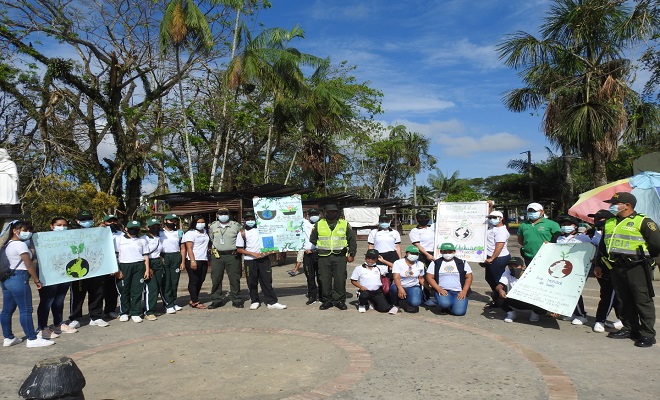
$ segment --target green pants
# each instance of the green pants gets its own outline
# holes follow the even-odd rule
[[[144,283],[145,263],[143,261],[132,263],[119,263],[119,269],[124,277],[116,282],[119,290],[120,304],[120,314],[125,314],[131,316],[138,316],[142,315],[141,304]]]
[[[335,302],[346,302],[347,259],[345,255],[329,255],[327,256],[319,256],[318,261],[318,274],[321,285],[321,301],[326,302],[330,301]]]
[[[238,255],[226,254],[228,255],[222,255],[218,258],[212,257],[211,264],[212,268],[211,275],[212,282],[211,291],[211,300],[215,302],[222,300],[222,284],[225,271],[226,271],[229,282],[229,287],[228,296],[233,303],[237,303],[241,302],[240,291],[240,281],[242,273],[240,263],[240,259]]]
[[[161,290],[163,291],[163,299],[166,308],[174,307],[177,296],[177,292],[179,281],[180,273],[179,269],[182,261],[181,253],[163,253],[162,256],[164,261],[163,272],[163,286]]]
[[[614,289],[621,302],[621,318],[624,326],[634,332],[646,337],[654,338],[656,334],[654,327],[655,321],[655,309],[653,299],[649,294],[645,272],[642,265],[637,265],[631,268],[625,267],[620,267],[616,263],[611,271],[610,278]]]
[[[153,271],[153,276],[149,279],[145,281],[145,296],[146,300],[145,304],[146,308],[145,314],[152,315],[154,314],[159,293],[164,300],[163,292],[162,291],[164,287],[164,265],[161,258],[149,259],[150,267]]]

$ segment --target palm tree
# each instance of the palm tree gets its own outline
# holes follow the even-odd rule
[[[436,169],[434,174],[430,174],[428,180],[429,185],[433,188],[440,201],[444,200],[449,194],[459,192],[465,184],[458,178],[460,173],[457,169],[451,176],[447,176],[438,169]]]
[[[416,176],[423,168],[434,168],[437,161],[435,157],[429,154],[429,149],[430,143],[429,139],[415,132],[406,131],[402,136],[402,148],[400,152],[403,162],[407,171],[408,175],[412,177],[413,195],[413,205],[417,207],[417,185]]]
[[[213,37],[207,20],[204,14],[192,0],[171,0],[167,6],[160,27],[160,43],[163,54],[173,48],[175,55],[178,79],[178,88],[181,106],[181,117],[185,149],[187,158],[191,191],[195,192],[195,184],[187,122],[185,101],[183,92],[180,53],[183,48],[188,48],[193,52],[208,52],[213,46]]]
[[[421,205],[431,205],[435,203],[435,193],[434,189],[429,186],[423,185],[417,187],[413,189],[413,197],[416,193],[418,203]]]
[[[526,87],[509,91],[504,97],[504,103],[511,111],[520,112],[530,109],[545,108],[543,129],[546,136],[568,156],[575,151],[591,160],[595,187],[607,183],[605,164],[615,158],[619,142],[623,139],[640,133],[639,129],[630,129],[629,120],[640,118],[629,114],[631,110],[647,110],[641,104],[640,95],[630,88],[631,76],[631,62],[622,56],[629,45],[641,39],[657,26],[657,21],[636,18],[620,1],[584,0],[555,0],[541,28],[541,39],[524,32],[517,32],[508,36],[498,45],[498,53],[507,66],[521,70],[520,75]]]

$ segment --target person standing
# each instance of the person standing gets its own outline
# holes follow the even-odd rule
[[[184,265],[182,260],[185,254],[185,248],[182,243],[183,231],[179,229],[180,218],[176,214],[170,213],[165,216],[164,221],[164,226],[159,236],[163,246],[161,255],[163,260],[163,300],[165,304],[167,314],[173,314],[182,309],[176,304],[178,283],[179,283],[180,272]]]
[[[307,213],[308,218],[304,220],[303,228],[305,236],[305,241],[303,245],[303,267],[307,280],[307,298],[306,305],[311,305],[321,300],[319,294],[321,285],[318,273],[318,254],[315,245],[310,242],[311,233],[314,229],[315,225],[320,219],[320,213],[318,209],[314,208],[310,208]]]
[[[243,255],[251,304],[249,310],[255,310],[259,308],[260,304],[258,288],[260,286],[264,295],[264,299],[268,309],[286,309],[287,306],[279,303],[276,295],[272,286],[272,269],[269,254],[261,252],[262,240],[257,227],[254,212],[248,211],[243,214],[245,228],[239,232],[236,238],[236,251]]]
[[[400,249],[401,238],[399,232],[391,228],[391,218],[387,215],[384,214],[379,217],[379,225],[377,229],[372,229],[370,232],[367,240],[368,244],[368,249],[376,249],[385,260],[392,263],[401,258],[401,247]]]
[[[134,323],[142,323],[142,317],[141,303],[144,287],[144,281],[150,278],[149,253],[146,240],[140,236],[140,231],[141,225],[139,221],[133,220],[127,223],[126,228],[126,234],[115,238],[115,250],[119,264],[119,273],[117,277],[117,285],[119,290],[120,304],[120,314],[119,321],[124,322],[129,321],[129,316]]]
[[[430,218],[427,212],[421,211],[416,213],[416,220],[418,225],[410,231],[409,236],[411,243],[419,249],[420,253],[420,261],[424,263],[426,267],[434,260],[435,244],[435,230],[434,225],[430,224]]]
[[[155,309],[159,293],[165,304],[163,293],[164,283],[164,268],[162,258],[162,242],[160,238],[161,226],[160,220],[156,218],[149,218],[146,223],[148,231],[142,238],[146,243],[149,262],[149,278],[145,280],[144,290],[145,306],[145,319],[151,321],[157,320],[155,313]]]
[[[184,267],[187,271],[189,280],[188,289],[190,295],[190,299],[189,303],[190,307],[198,309],[207,309],[206,305],[199,302],[199,295],[204,281],[205,281],[208,269],[209,237],[206,231],[206,221],[204,217],[200,216],[191,218],[189,229],[184,235],[182,240],[185,246],[186,261]]]
[[[518,229],[517,234],[518,243],[522,246],[521,250],[521,254],[525,262],[525,265],[529,266],[532,260],[536,255],[543,244],[550,242],[562,233],[558,223],[550,219],[545,217],[545,213],[542,205],[538,203],[530,203],[527,207],[527,220],[521,223]]]
[[[325,207],[324,216],[316,225],[310,236],[310,242],[316,246],[319,258],[318,263],[319,279],[321,283],[321,295],[322,303],[318,309],[324,310],[328,309],[334,305],[341,310],[347,310],[346,298],[347,262],[353,262],[357,247],[357,241],[352,229],[346,220],[339,218],[339,208],[334,204],[330,204]]]
[[[499,211],[491,211],[488,216],[488,225],[486,245],[486,250],[487,258],[482,265],[485,270],[485,279],[491,289],[491,293],[492,301],[486,306],[493,307],[498,307],[499,293],[496,289],[511,257],[507,246],[510,235],[507,228],[503,222],[503,214]]]
[[[217,220],[212,223],[209,228],[209,235],[212,245],[212,256],[211,263],[212,267],[211,276],[212,281],[211,292],[211,298],[212,302],[208,308],[212,309],[220,307],[224,304],[222,293],[222,284],[225,270],[229,281],[229,289],[228,296],[234,308],[243,308],[243,301],[240,296],[240,281],[242,273],[241,269],[240,256],[237,252],[236,239],[241,230],[241,226],[238,222],[231,220],[229,211],[226,207],[218,208],[217,215]]]
[[[634,211],[637,200],[633,194],[625,192],[618,192],[605,202],[611,204],[609,211],[616,216],[605,223],[604,232],[600,247],[606,266],[610,268],[612,284],[621,301],[621,313],[624,326],[620,331],[608,333],[608,337],[617,339],[628,338],[634,339],[636,347],[650,347],[656,343],[655,319],[655,309],[653,300],[652,269],[657,263],[657,259],[660,255],[660,231],[655,221]],[[594,272],[596,277],[602,277],[602,271],[597,267]]]
[[[118,295],[119,295],[116,284],[116,278],[115,274],[111,274],[104,277],[104,306],[103,310],[105,317],[112,319],[116,318],[120,315],[116,311],[118,304]],[[119,223],[117,216],[113,214],[110,214],[103,217],[103,222],[101,226],[105,226],[110,228],[113,235],[113,239],[124,234]]]

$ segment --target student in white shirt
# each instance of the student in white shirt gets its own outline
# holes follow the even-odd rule
[[[466,261],[455,257],[455,246],[451,243],[443,243],[440,248],[441,254],[441,258],[437,259],[427,270],[426,279],[433,291],[438,305],[443,312],[448,312],[453,315],[462,316],[466,314],[468,305],[468,296],[473,278],[471,268]]]
[[[117,283],[120,301],[120,316],[119,321],[124,322],[130,319],[134,322],[138,323],[142,322],[142,297],[144,286],[144,281],[150,278],[150,270],[147,243],[144,239],[140,237],[140,222],[136,220],[132,220],[127,223],[126,228],[126,234],[121,236],[116,236],[114,240],[119,266],[119,273],[117,279]]]
[[[388,313],[396,315],[399,312],[400,300],[406,299],[407,311],[414,312],[418,310],[418,306],[422,303],[423,296],[422,291],[425,281],[425,264],[419,260],[420,252],[416,246],[411,245],[406,248],[405,257],[395,261],[392,267],[393,282],[389,290],[390,302],[393,306]]]
[[[508,267],[502,275],[496,289],[501,299],[501,308],[507,313],[504,322],[511,323],[517,318],[517,314],[514,308],[520,310],[532,310],[528,319],[532,322],[539,321],[539,315],[547,314],[545,309],[514,299],[508,298],[507,293],[515,286],[526,267],[522,257],[512,257],[508,263]]]
[[[146,222],[148,233],[141,238],[147,243],[147,251],[149,260],[150,276],[145,282],[144,288],[145,306],[145,319],[151,321],[157,320],[155,313],[155,309],[159,293],[163,299],[163,303],[166,303],[163,297],[164,277],[164,271],[162,257],[162,243],[160,238],[161,226],[160,220],[156,218],[149,218]]]
[[[385,214],[379,217],[379,224],[378,229],[371,230],[367,240],[368,244],[368,249],[376,249],[382,258],[392,263],[401,258],[401,247],[400,249],[401,238],[399,232],[391,228],[391,217]],[[383,265],[380,262],[379,265]]]
[[[210,238],[206,231],[206,221],[204,217],[198,216],[191,219],[189,230],[184,234],[182,242],[184,243],[186,252],[185,265],[189,279],[188,289],[190,296],[190,307],[198,309],[206,309],[207,306],[199,302],[199,294],[206,277],[208,269],[208,258]]]
[[[387,312],[390,308],[389,304],[383,293],[382,288],[381,275],[386,275],[386,269],[379,269],[382,267],[377,266],[377,261],[379,257],[379,252],[374,249],[369,249],[365,255],[365,263],[355,268],[350,278],[353,285],[358,288],[358,311],[362,313],[366,312],[370,300],[373,304],[375,309],[380,312]]]
[[[163,229],[160,233],[160,238],[163,247],[162,252],[164,277],[163,280],[163,300],[165,304],[167,314],[173,314],[182,309],[176,304],[178,284],[181,270],[186,268],[184,263],[186,248],[181,242],[184,232],[180,229],[180,219],[178,215],[172,213],[165,215]]]
[[[511,257],[507,245],[510,234],[503,222],[503,214],[499,211],[491,211],[488,216],[488,225],[486,245],[486,252],[487,258],[482,265],[485,271],[485,279],[491,289],[491,294],[492,300],[487,306],[496,308],[499,301],[499,295],[496,289],[500,278],[504,272]]]
[[[434,260],[435,242],[435,230],[434,225],[429,225],[430,219],[429,214],[425,211],[420,211],[416,213],[416,220],[418,225],[410,231],[409,236],[411,243],[417,247],[420,251],[420,259],[427,267]]]

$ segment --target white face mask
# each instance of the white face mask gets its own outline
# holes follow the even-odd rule
[[[454,258],[454,254],[452,253],[450,254],[442,254],[443,259],[447,261],[452,260]]]
[[[202,231],[205,227],[205,223],[198,223],[196,224],[196,228],[198,231]]]
[[[309,217],[309,221],[312,223],[317,223],[320,219],[321,218],[317,215],[314,215]]]
[[[497,226],[499,223],[499,218],[489,218],[488,220],[490,225],[493,226]]]
[[[89,228],[93,226],[94,222],[93,220],[87,220],[83,221],[79,221],[79,225],[83,228]]]
[[[19,232],[18,236],[21,241],[25,241],[29,240],[32,236],[32,232],[26,231],[22,231],[20,232]]]
[[[419,255],[415,254],[409,254],[405,257],[411,262],[415,262],[419,259]]]
[[[53,229],[53,231],[62,231],[67,230],[67,227],[65,226],[54,226]]]
[[[229,221],[229,216],[227,215],[220,215],[219,214],[218,219],[221,223],[225,223]]]

